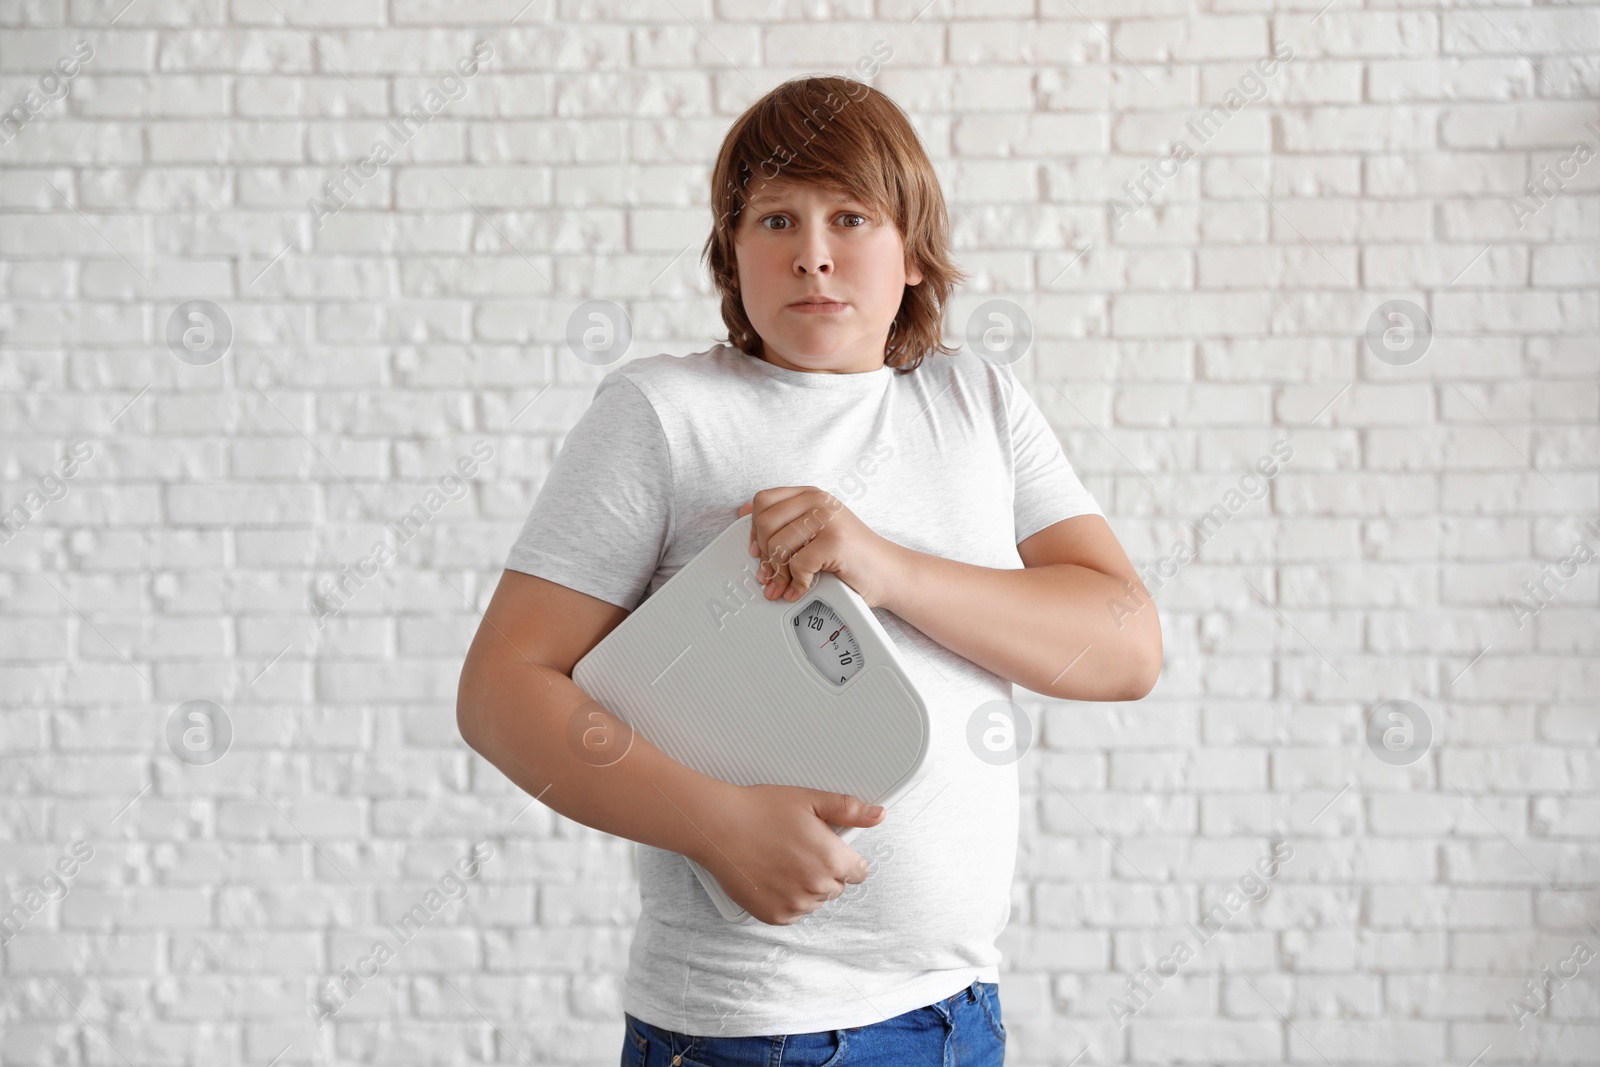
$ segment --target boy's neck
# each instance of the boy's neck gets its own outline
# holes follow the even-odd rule
[[[757,357],[770,364],[784,369],[806,373],[839,374],[867,373],[881,369],[885,364],[882,352],[877,354],[876,364],[870,366],[820,367],[809,367],[797,365],[767,349],[764,342],[759,342]]]

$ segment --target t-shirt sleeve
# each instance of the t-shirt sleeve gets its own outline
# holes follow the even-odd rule
[[[642,600],[667,545],[672,516],[672,476],[666,436],[651,403],[634,382],[614,372],[602,380],[591,403],[569,433],[508,556],[505,568],[540,577],[632,611]]]
[[[1083,484],[1067,459],[1054,432],[1030,395],[1008,368],[1001,370],[1002,388],[1010,429],[1014,482],[1014,518],[1017,544],[1054,523],[1084,514],[1104,515],[1093,496]]]

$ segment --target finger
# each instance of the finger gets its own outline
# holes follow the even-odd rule
[[[797,498],[782,505],[779,515],[792,516],[786,524],[769,533],[767,539],[767,557],[773,562],[778,576],[790,581],[793,556],[822,533],[838,509],[829,504],[837,500],[825,494],[822,500],[813,497]]]
[[[825,516],[831,514],[827,503],[835,498],[816,487],[807,486],[765,491],[756,495],[752,529],[761,547],[761,558],[770,558],[778,548],[773,543],[773,538],[777,533],[814,509],[820,508]],[[768,492],[787,495],[767,497]],[[842,505],[834,503],[833,510]],[[790,551],[799,546],[791,544]]]
[[[850,794],[819,791],[813,791],[812,802],[813,813],[831,825],[870,827],[878,824],[887,812],[882,805],[869,805],[863,800]]]
[[[773,559],[783,562],[783,575],[787,580],[786,594],[793,594],[789,599],[795,599],[810,586],[812,577],[820,570],[828,569],[835,562],[836,546],[832,538],[825,536],[833,514],[825,505],[820,505],[795,520],[771,537]]]
[[[755,534],[755,524],[753,520],[750,527],[751,535],[747,548],[749,555],[756,556],[760,553]],[[753,502],[745,501],[738,509],[737,516],[741,518],[753,513]]]
[[[789,583],[782,595],[791,601],[797,599],[810,589],[814,578],[819,571],[824,569],[830,560],[822,542],[813,539],[788,558],[788,573]]]
[[[817,491],[815,486],[778,486],[755,492],[752,503],[757,510],[762,510],[795,495],[809,491]]]
[[[769,576],[763,587],[763,597],[769,601],[781,598],[789,586],[786,578],[772,575],[770,564],[765,571]]]
[[[813,488],[806,486],[781,486],[758,491],[747,505],[741,507],[741,515],[748,506],[752,517],[751,527],[752,541],[751,554],[765,560],[770,556],[766,538],[772,527],[767,524],[766,515],[769,509],[783,501]]]
[[[780,575],[774,574],[764,586],[764,597],[769,600],[775,600],[784,597],[789,589],[789,580],[786,575]]]

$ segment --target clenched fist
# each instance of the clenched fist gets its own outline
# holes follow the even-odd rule
[[[808,589],[819,571],[833,572],[871,607],[884,606],[897,584],[906,549],[876,533],[834,495],[814,486],[788,486],[761,490],[739,508],[738,515],[752,514],[752,539],[748,551],[763,560],[757,576],[767,586],[766,598],[796,600]]]

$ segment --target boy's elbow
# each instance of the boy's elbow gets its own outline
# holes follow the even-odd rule
[[[1152,655],[1140,656],[1136,654],[1127,657],[1127,666],[1111,669],[1095,679],[1069,679],[1034,691],[1065,700],[1123,702],[1137,701],[1147,696],[1154,688],[1159,678],[1163,664],[1159,644]],[[1082,689],[1083,685],[1088,685],[1089,691]]]
[[[1140,701],[1152,692],[1158,682],[1164,663],[1164,650],[1159,619],[1152,614],[1142,621],[1142,630],[1136,634],[1131,634],[1112,646],[1114,650],[1105,664],[1100,687],[1103,694],[1094,699],[1122,702]]]
[[[478,698],[474,664],[469,660],[462,671],[458,685],[456,708],[456,720],[458,732],[465,743],[476,752],[483,755],[487,737],[488,725],[482,703]]]
[[[459,696],[456,708],[456,720],[458,732],[468,747],[481,754],[481,748],[479,740],[479,726],[469,706]]]
[[[1087,697],[1065,693],[1055,694],[1070,699],[1087,699],[1114,702],[1131,702],[1143,699],[1153,690],[1159,678],[1161,665],[1158,661],[1153,667],[1141,666],[1128,667],[1120,676],[1108,679],[1098,696]]]
[[[470,704],[456,696],[456,733],[461,734],[461,740],[468,742],[466,746],[483,756],[483,725],[482,721]]]
[[[1153,690],[1159,679],[1164,663],[1164,650],[1158,618],[1151,629],[1149,638],[1144,642],[1141,648],[1142,655],[1137,658],[1138,666],[1132,673],[1130,680],[1130,693],[1123,699],[1130,700],[1141,700]]]
[[[1122,700],[1133,701],[1142,699],[1152,692],[1159,678],[1163,664],[1163,659],[1158,645],[1156,653],[1148,662],[1135,671],[1129,681],[1129,690]]]

